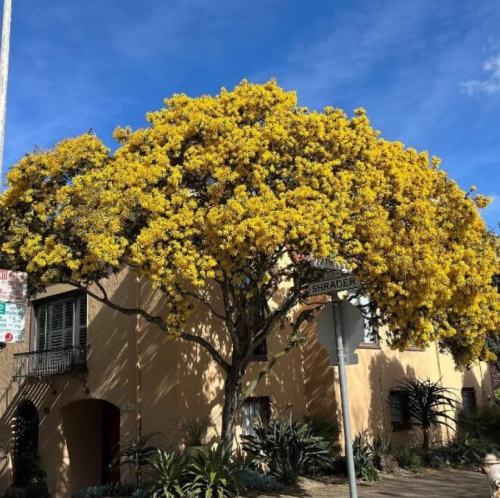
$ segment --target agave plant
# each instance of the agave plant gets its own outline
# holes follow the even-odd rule
[[[400,388],[408,396],[408,407],[412,425],[422,428],[423,436],[422,449],[428,453],[430,446],[430,432],[432,428],[442,424],[454,430],[454,427],[449,422],[456,422],[449,412],[455,412],[459,401],[451,390],[440,385],[440,381],[433,382],[429,380],[423,380],[411,378],[406,378],[402,381],[398,381]]]
[[[165,451],[157,450],[158,457],[154,459],[150,459],[150,469],[148,473],[149,481],[149,490],[151,498],[183,498],[185,494],[182,488],[183,470],[183,462],[182,458],[176,451],[172,450]]]
[[[242,486],[242,473],[244,469],[244,464],[233,460],[233,452],[225,451],[221,444],[215,448],[211,448],[206,452],[199,452],[190,459],[186,469],[186,483],[184,487],[184,492],[189,495],[199,496],[205,498],[217,497],[218,498],[233,498],[237,496]]]
[[[150,459],[157,451],[157,447],[149,444],[149,442],[155,435],[162,435],[158,432],[151,432],[146,435],[128,439],[123,441],[120,446],[120,451],[118,452],[111,465],[113,466],[129,464],[129,465],[133,465],[136,478],[136,484],[138,489],[142,483],[142,468],[150,463]]]
[[[254,426],[254,435],[246,436],[242,446],[244,450],[254,455],[253,465],[267,465],[271,474],[284,484],[294,484],[300,475],[314,473],[315,469],[330,466],[329,455],[329,443],[319,436],[315,436],[313,430],[309,425],[283,419],[283,421],[273,420],[266,427],[259,423]]]

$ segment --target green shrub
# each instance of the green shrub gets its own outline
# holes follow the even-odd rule
[[[364,469],[374,468],[373,455],[373,450],[370,443],[366,432],[357,435],[353,441],[352,445],[353,453],[356,475],[360,477]]]
[[[216,449],[211,448],[206,452],[200,452],[192,457],[189,461],[186,467],[186,482],[184,486],[185,492],[196,496],[200,495],[206,498],[214,497],[221,498],[232,498],[238,495],[239,489],[242,489],[242,472],[244,469],[244,463],[232,460],[232,452],[226,452],[220,444]]]
[[[176,451],[172,450],[165,451],[157,450],[157,458],[149,459],[150,468],[148,473],[149,479],[149,483],[148,487],[152,498],[179,498],[184,496],[182,485],[184,476],[183,461],[181,457]]]
[[[190,419],[182,419],[180,425],[181,439],[186,446],[203,446],[207,444],[208,433],[211,423],[210,418],[207,416],[205,417]]]
[[[485,437],[477,438],[469,434],[464,434],[458,436],[447,444],[443,451],[443,453],[446,458],[452,465],[467,466],[480,464],[484,458],[488,453],[499,454],[499,447],[493,440]]]
[[[133,466],[136,479],[136,487],[140,489],[142,481],[142,471],[143,467],[148,465],[151,457],[157,452],[157,447],[149,444],[150,439],[157,435],[162,434],[158,432],[151,432],[145,435],[124,440],[121,444],[120,449],[112,463],[114,467],[127,464]]]
[[[322,468],[330,467],[328,443],[321,437],[314,435],[313,431],[309,425],[284,419],[283,421],[273,420],[266,427],[259,423],[254,426],[254,435],[246,436],[243,445],[243,449],[254,456],[253,465],[259,465],[264,464],[268,466],[271,474],[284,484],[294,484],[299,475],[311,474]]]
[[[282,491],[284,487],[282,483],[274,479],[268,475],[259,472],[251,469],[246,469],[242,474],[242,484],[244,489],[248,491],[271,492],[277,492]]]
[[[402,447],[393,449],[392,454],[396,459],[400,467],[414,472],[419,471],[422,467],[422,460],[421,456],[409,447]]]
[[[369,482],[372,481],[379,481],[380,479],[380,472],[374,467],[369,467],[367,468],[363,468],[361,471],[360,476],[359,476],[361,480]]]
[[[329,448],[331,453],[338,453],[340,450],[339,438],[340,434],[340,430],[338,422],[332,419],[328,415],[320,413],[316,413],[314,414],[308,414],[304,416],[304,423],[310,427],[314,436],[320,437],[329,443]]]
[[[429,453],[425,453],[421,456],[422,460],[422,465],[425,467],[439,470],[450,466],[451,464],[448,456],[446,447],[442,447],[440,448],[434,448]]]
[[[384,455],[391,453],[392,449],[392,444],[390,439],[382,435],[378,434],[373,437],[371,444],[373,455],[373,457]]]
[[[367,432],[364,432],[357,435],[353,441],[352,446],[356,477],[357,477],[365,481],[376,481],[380,479],[380,473],[375,467],[373,457],[374,459],[374,454],[373,447],[369,440]]]
[[[461,431],[462,432],[476,438],[486,437],[492,439],[495,443],[500,444],[500,408],[497,406],[481,406],[473,409],[469,409],[461,411],[458,417],[458,421]]]

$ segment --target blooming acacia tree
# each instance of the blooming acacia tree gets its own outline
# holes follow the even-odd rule
[[[95,136],[89,134],[61,142],[52,150],[35,152],[24,157],[8,174],[8,189],[0,199],[2,214],[1,240],[3,264],[29,272],[33,293],[55,282],[66,282],[84,290],[96,299],[126,314],[137,314],[154,323],[172,337],[192,341],[204,347],[225,373],[225,387],[222,436],[226,445],[231,444],[237,408],[251,388],[299,341],[301,323],[318,309],[306,306],[305,283],[319,276],[304,256],[327,257],[355,272],[364,285],[360,292],[370,298],[372,324],[388,326],[390,344],[401,349],[413,342],[422,347],[435,340],[452,353],[459,365],[466,365],[485,354],[485,336],[499,329],[499,294],[490,283],[499,266],[497,241],[487,231],[477,210],[488,203],[483,196],[469,197],[439,169],[439,160],[379,137],[361,109],[351,118],[333,107],[317,113],[298,107],[295,94],[283,90],[273,81],[264,85],[240,84],[231,92],[224,90],[218,96],[193,98],[180,94],[166,100],[164,109],[148,114],[148,129],[118,129],[114,135],[121,145],[113,155]],[[162,316],[153,316],[145,309],[124,308],[107,296],[102,281],[128,265],[165,296],[167,304]],[[245,385],[244,376],[254,350],[272,331],[288,322],[291,333],[283,351],[275,351],[257,377]],[[231,345],[229,353],[216,348],[217,341],[185,331],[184,322],[195,307],[203,307],[219,319]],[[257,296],[268,303],[266,317],[255,321],[252,304]],[[217,309],[208,290],[217,288],[224,305]]]

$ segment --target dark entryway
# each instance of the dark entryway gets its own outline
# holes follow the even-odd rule
[[[23,486],[26,477],[28,473],[27,467],[32,466],[38,455],[39,431],[39,419],[38,412],[33,403],[29,401],[25,401],[19,407],[16,414],[14,432],[15,436],[14,447],[14,486]]]
[[[120,478],[120,469],[116,467],[112,468],[111,464],[119,450],[120,430],[120,412],[119,408],[108,402],[101,400],[86,400],[73,403],[61,410],[64,435],[66,442],[69,459],[68,478],[71,490],[76,491],[85,487],[106,484],[110,482],[118,482]]]

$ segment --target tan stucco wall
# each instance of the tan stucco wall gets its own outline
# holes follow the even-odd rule
[[[95,406],[81,407],[82,423],[63,416],[75,401],[106,400],[121,409],[120,432],[122,440],[141,432],[161,431],[165,437],[156,436],[152,443],[162,446],[178,443],[176,429],[180,417],[211,416],[213,421],[212,437],[216,437],[220,432],[223,392],[223,373],[200,346],[181,340],[169,340],[158,327],[134,316],[125,316],[89,298],[88,311],[88,374],[84,379],[91,393],[86,393],[83,385],[76,379],[65,376],[51,378],[56,395],[47,384],[36,381],[11,383],[13,354],[29,350],[28,336],[23,344],[8,346],[0,355],[0,443],[10,444],[12,422],[17,408],[24,399],[32,400],[40,415],[40,450],[43,465],[48,474],[48,484],[54,496],[64,498],[85,484],[98,484],[96,462],[75,475],[75,465],[80,466],[95,446],[98,430],[82,444],[78,443],[89,430],[90,425],[82,422],[97,418]],[[484,365],[465,373],[456,372],[451,358],[438,354],[434,346],[424,352],[394,352],[384,345],[381,350],[359,350],[359,365],[347,367],[350,404],[354,434],[365,429],[391,432],[389,408],[386,402],[390,387],[404,375],[435,379],[442,378],[443,385],[455,388],[476,387],[478,402],[487,402],[491,391],[489,373]],[[271,396],[273,414],[281,415],[289,404],[294,418],[299,419],[307,412],[319,412],[339,419],[339,388],[336,373],[329,365],[328,353],[317,343],[315,323],[306,325],[304,342],[279,363],[254,391],[254,396]],[[150,313],[162,315],[164,308],[162,298],[143,281],[124,271],[103,282],[112,300],[124,306],[145,307]],[[199,310],[186,325],[186,331],[203,335],[229,355],[228,332],[205,310]],[[277,330],[267,341],[270,356],[280,350],[290,332],[285,328]],[[8,458],[0,461],[0,493],[12,482],[11,463]],[[418,434],[392,433],[396,443],[418,439]],[[54,286],[43,296],[54,295],[70,289],[62,286]],[[257,361],[248,369],[247,380],[251,378],[263,364]],[[214,308],[220,309],[220,300],[214,292],[212,297]],[[122,478],[128,479],[127,467],[122,467]],[[81,453],[75,456],[74,448],[81,446]]]
[[[387,344],[383,332],[379,348],[361,347],[357,350],[359,364],[346,366],[346,371],[352,430],[353,437],[357,434],[366,430],[373,434],[386,434],[397,445],[408,444],[421,445],[421,432],[417,429],[393,432],[388,399],[390,389],[398,386],[397,381],[407,377],[441,381],[441,385],[451,389],[460,401],[463,387],[475,387],[478,406],[491,402],[493,391],[489,367],[482,362],[466,372],[457,371],[451,355],[439,353],[437,345],[433,343],[427,350],[408,350],[401,352],[392,350]],[[340,387],[338,379],[337,368],[329,366],[329,356],[318,342],[316,336],[316,323],[306,326],[306,339],[303,348],[307,400],[310,410],[329,413],[335,412],[340,423],[342,415],[340,409]],[[438,442],[453,437],[454,431],[450,429],[438,429],[433,435],[433,441]],[[327,389],[330,395],[325,396]]]

